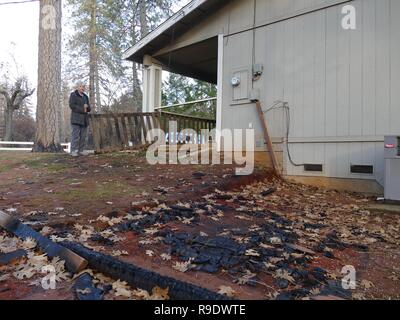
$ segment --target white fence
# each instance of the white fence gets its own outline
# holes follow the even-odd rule
[[[11,141],[13,142],[5,141],[0,141],[0,151],[27,151],[31,152],[34,144],[34,142],[17,142]],[[71,143],[62,143],[61,145],[66,153],[71,153]]]

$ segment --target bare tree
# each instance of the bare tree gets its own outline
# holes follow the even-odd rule
[[[29,97],[34,93],[35,89],[30,89],[28,83],[27,79],[24,77],[19,77],[15,82],[10,88],[3,86],[0,87],[0,94],[4,96],[5,101],[4,116],[5,129],[4,140],[7,141],[13,141],[13,120],[14,112],[20,109],[25,99]]]
[[[60,144],[59,121],[61,102],[61,30],[62,5],[60,0],[40,0],[40,7],[39,32],[39,47],[37,112],[36,116],[37,124],[35,143],[33,150],[35,152],[62,152],[62,148]]]

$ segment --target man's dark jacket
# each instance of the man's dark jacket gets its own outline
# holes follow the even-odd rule
[[[88,112],[92,111],[91,110],[89,102],[89,99],[87,95],[83,93],[83,97],[79,93],[77,89],[76,91],[71,93],[69,101],[69,105],[72,111],[71,116],[71,124],[76,125],[87,127],[89,122],[88,119],[88,114],[84,112],[84,106],[86,103],[89,107],[88,108]]]

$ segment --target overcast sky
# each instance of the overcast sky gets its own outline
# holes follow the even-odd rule
[[[38,41],[38,32],[39,2],[34,2],[30,3],[5,5],[0,5],[0,62],[6,62],[10,63],[13,70],[15,73],[15,66],[10,55],[15,55],[16,60],[21,68],[19,72],[27,75],[32,84],[36,84],[37,80],[37,63]],[[0,0],[0,3],[10,2],[10,0]]]
[[[32,86],[36,88],[37,82],[37,67],[39,19],[39,1],[27,3],[1,5],[10,2],[16,2],[24,0],[0,0],[0,59],[0,63],[5,62],[9,64],[13,73],[23,74],[27,75]],[[70,31],[66,23],[68,12],[63,8],[63,39]],[[178,5],[173,9],[175,12],[190,0],[177,0]],[[33,105],[36,106],[36,94],[31,99]],[[13,55],[18,65],[18,71],[12,57]]]

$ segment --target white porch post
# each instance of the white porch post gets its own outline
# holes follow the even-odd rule
[[[161,96],[162,74],[162,67],[154,63],[153,59],[149,56],[145,55],[143,63],[143,112],[154,112],[156,107],[161,107]]]

